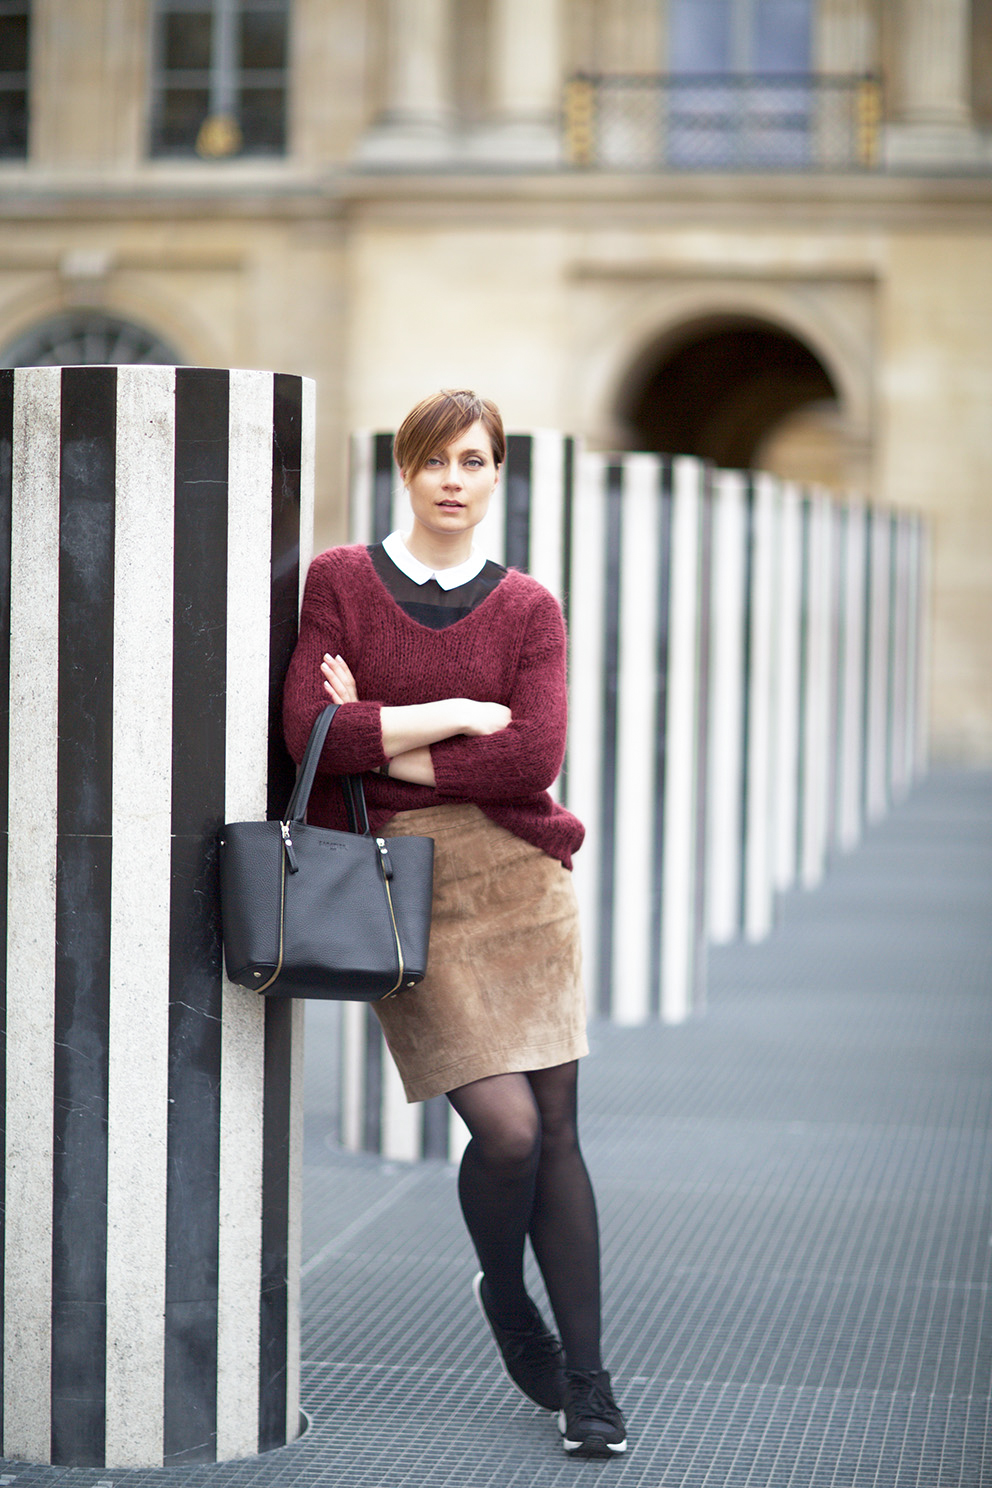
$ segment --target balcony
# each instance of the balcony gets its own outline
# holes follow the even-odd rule
[[[880,168],[881,81],[875,76],[848,77],[802,74],[704,74],[682,75],[581,73],[566,84],[564,107],[565,156],[575,168],[608,171],[681,171],[688,172],[761,171],[812,172],[871,171]]]

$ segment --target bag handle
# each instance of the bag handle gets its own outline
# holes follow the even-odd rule
[[[331,723],[339,705],[332,703],[326,706],[314,721],[284,818],[287,822],[305,820],[308,803],[323,748]],[[367,836],[371,836],[361,775],[345,775],[338,777],[344,798],[350,831]]]

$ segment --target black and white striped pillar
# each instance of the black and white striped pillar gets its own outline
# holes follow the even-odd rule
[[[222,977],[214,834],[225,819],[263,815],[280,807],[292,778],[277,719],[281,682],[292,649],[312,526],[313,385],[302,378],[255,372],[141,366],[27,369],[0,373],[0,529],[10,560],[2,563],[0,689],[10,709],[0,736],[4,793],[5,1187],[4,1191],[2,1455],[42,1463],[122,1468],[235,1458],[286,1442],[298,1433],[299,1107],[300,1015],[294,1004],[265,1003]]]

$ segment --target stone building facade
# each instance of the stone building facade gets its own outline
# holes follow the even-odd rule
[[[969,0],[0,0],[0,363],[145,360],[277,369],[315,377],[318,387],[318,543],[340,540],[347,530],[346,449],[350,429],[391,428],[415,399],[439,385],[474,385],[499,401],[512,428],[563,427],[598,447],[669,449],[865,491],[880,501],[922,508],[933,520],[932,722],[937,757],[992,761],[992,3]]]

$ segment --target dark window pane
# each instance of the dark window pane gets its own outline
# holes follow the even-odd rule
[[[195,149],[198,132],[209,111],[209,92],[203,89],[170,89],[162,97],[155,143],[155,153],[192,153]]]
[[[0,16],[0,71],[26,72],[28,64],[28,20],[26,15]]]
[[[189,14],[168,14],[164,19],[164,40],[163,53],[164,65],[167,70],[184,69],[209,69],[211,57],[211,17],[208,12]]]
[[[242,93],[240,119],[244,140],[245,153],[280,153],[285,148],[285,90],[271,88],[257,89],[245,88]]]
[[[0,158],[11,159],[22,159],[26,157],[28,137],[28,121],[27,92],[22,90],[0,91]]]
[[[241,16],[241,65],[243,69],[282,69],[286,63],[286,43],[287,25],[285,15],[271,12],[247,12]]]

